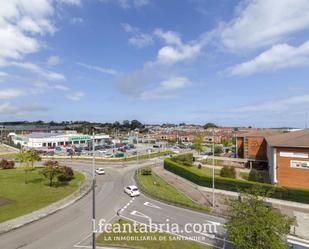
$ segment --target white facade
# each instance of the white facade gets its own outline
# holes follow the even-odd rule
[[[92,136],[88,135],[80,134],[67,134],[47,133],[31,133],[33,134],[16,136],[12,137],[12,139],[15,145],[20,144],[23,146],[31,148],[37,148],[50,147],[69,145],[80,145],[87,144],[88,141],[92,140]],[[97,143],[109,138],[109,136],[107,135],[101,134],[103,135],[95,135],[95,142]]]

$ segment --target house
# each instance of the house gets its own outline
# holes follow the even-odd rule
[[[305,129],[286,133],[282,133],[274,131],[262,132],[256,132],[239,135],[238,134],[237,141],[238,156],[252,161],[256,163],[263,162],[267,162],[270,179],[272,183],[281,186],[292,187],[309,188],[309,129]]]

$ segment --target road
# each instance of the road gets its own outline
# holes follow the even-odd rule
[[[92,195],[88,194],[80,200],[68,207],[56,213],[42,219],[10,232],[0,235],[0,249],[58,249],[87,248],[91,242],[89,237],[92,228],[91,219],[91,211]],[[129,203],[131,198],[123,192],[124,186],[135,184],[134,177],[134,173],[137,168],[154,163],[158,163],[158,159],[154,159],[147,161],[142,161],[138,164],[134,162],[126,164],[103,165],[106,170],[106,175],[96,177],[97,181],[96,194],[96,201],[97,219],[103,219],[108,221],[116,217],[117,212]],[[128,209],[124,211],[120,214],[132,219],[131,212],[135,210],[148,215],[152,215],[155,222],[162,213],[161,210],[151,210],[148,206],[144,205],[145,202],[154,203],[164,209],[165,217],[172,217],[176,221],[182,223],[189,221],[196,222],[207,220],[210,216],[200,213],[174,207],[152,200],[142,195],[136,198]],[[91,162],[77,161],[66,161],[67,165],[90,174],[92,169]],[[223,222],[220,218],[211,217],[212,221]],[[140,217],[136,216],[132,218],[140,222]]]

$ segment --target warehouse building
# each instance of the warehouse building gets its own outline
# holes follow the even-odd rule
[[[239,150],[241,151],[238,155],[239,157],[248,159],[256,162],[257,163],[266,161],[268,166],[269,174],[271,182],[280,186],[309,188],[309,129],[302,130],[286,133],[271,132],[267,133],[256,133],[239,135],[237,139],[238,143],[237,145]]]
[[[40,148],[49,147],[66,146],[75,145],[77,146],[86,144],[92,140],[92,136],[88,135],[80,134],[76,133],[70,131],[70,132],[45,133],[33,133],[25,135],[21,135],[11,134],[12,140],[15,145],[21,144],[20,145],[30,148]],[[95,143],[101,143],[107,140],[109,140],[109,136],[104,134],[95,135]]]

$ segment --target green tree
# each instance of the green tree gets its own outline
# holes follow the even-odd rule
[[[29,153],[22,147],[19,152],[16,156],[16,159],[22,164],[24,164],[25,168],[24,167],[25,177],[25,184],[27,184],[27,178],[29,177],[27,177],[29,170],[30,172],[29,165],[30,160],[29,155]]]
[[[200,134],[199,134],[194,138],[193,143],[193,147],[198,153],[199,154],[204,150],[203,145],[204,139],[202,135]]]
[[[222,146],[215,146],[214,151],[214,155],[217,156],[219,156],[222,152],[223,154],[223,150]]]
[[[236,249],[288,249],[289,247],[285,240],[285,236],[290,232],[290,227],[293,223],[294,219],[288,217],[273,209],[271,206],[265,205],[264,198],[268,195],[257,189],[253,189],[246,193],[242,193],[239,200],[230,200],[226,202],[230,208],[230,218],[226,224],[229,236],[229,240],[234,243]]]
[[[219,127],[215,124],[210,122],[208,124],[207,122],[204,126],[203,125],[204,129],[211,128],[215,128]]]
[[[57,161],[49,161],[45,163],[45,166],[41,172],[42,175],[49,180],[49,186],[51,187],[53,184],[54,179],[55,179],[60,175],[61,175],[63,171],[62,168]]]
[[[41,158],[38,152],[32,149],[30,151],[29,149],[26,153],[28,154],[28,159],[30,163],[31,161],[31,166],[34,167],[34,163],[38,161],[41,161]]]

